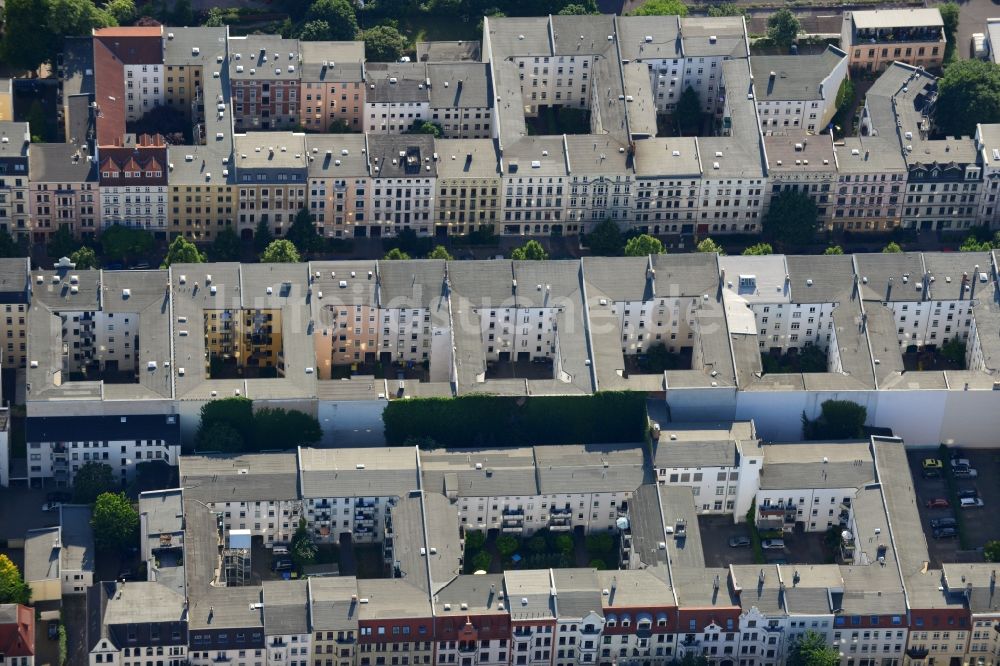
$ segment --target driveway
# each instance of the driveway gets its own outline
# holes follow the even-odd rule
[[[744,536],[749,537],[749,531],[746,524],[734,524],[731,516],[703,515],[698,518],[706,567],[712,568],[725,567],[731,564],[753,564],[753,550],[748,547],[733,548],[728,545],[729,538],[735,536]]]
[[[63,608],[62,613],[63,621],[66,627],[68,641],[67,654],[69,666],[86,666],[89,661],[86,634],[87,626],[86,595],[68,595],[63,597]]]
[[[36,618],[35,645],[35,666],[60,666],[59,661],[59,646],[58,639],[52,640],[48,639],[48,620],[41,620]]]

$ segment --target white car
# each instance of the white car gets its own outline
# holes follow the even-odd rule
[[[960,499],[960,508],[976,508],[983,507],[984,503],[982,499],[977,497],[975,498],[969,498],[965,497]]]
[[[61,508],[62,504],[59,502],[47,502],[42,507],[42,511],[47,512],[57,511]]]
[[[785,548],[784,540],[780,539],[764,539],[761,544],[762,548],[766,550],[781,550]]]

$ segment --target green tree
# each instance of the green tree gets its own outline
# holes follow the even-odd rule
[[[762,229],[765,236],[772,242],[780,246],[789,245],[803,245],[811,242],[815,239],[818,215],[816,204],[809,196],[799,191],[785,190],[773,197],[768,211],[762,221]]]
[[[107,492],[98,496],[94,504],[91,522],[96,548],[106,551],[124,549],[136,544],[139,530],[139,516],[127,497],[124,493],[113,493]]]
[[[203,263],[206,261],[205,255],[199,251],[195,245],[179,234],[170,244],[166,256],[161,264],[161,268],[167,268],[174,264]]]
[[[844,253],[842,247],[838,245],[828,246],[824,251],[823,255],[843,255]]]
[[[473,570],[480,571],[478,570],[489,572],[492,562],[492,555],[488,552],[484,551],[480,551],[473,556],[472,558]]]
[[[798,34],[801,30],[801,25],[795,14],[787,8],[782,8],[773,14],[767,21],[767,35],[777,46],[787,49],[795,42]]]
[[[994,562],[992,563],[1000,562],[1000,540],[991,540],[986,543],[984,547],[984,559],[988,562]]]
[[[329,134],[341,134],[352,133],[353,131],[345,119],[335,119],[330,124],[328,131]]]
[[[384,255],[383,260],[393,261],[398,260],[407,260],[411,259],[411,256],[397,247],[396,248],[392,248]]]
[[[572,536],[565,534],[560,534],[555,538],[554,543],[556,550],[564,554],[568,554],[572,552],[574,547],[574,544]]]
[[[227,227],[217,233],[212,243],[209,248],[209,255],[213,261],[238,261],[241,253],[241,242],[239,237],[231,227]]]
[[[605,532],[589,534],[586,538],[586,548],[589,553],[602,556],[611,553],[614,547],[614,540],[611,535]]]
[[[30,587],[23,579],[21,573],[13,562],[6,554],[0,554],[0,604],[14,603],[19,604],[26,604],[30,603],[31,591]]]
[[[440,124],[429,121],[423,121],[417,120],[412,124],[408,130],[408,133],[415,134],[427,134],[439,139],[443,134],[444,130]]]
[[[589,247],[591,254],[597,256],[619,256],[623,254],[624,248],[623,236],[617,223],[610,219],[606,219],[596,225],[590,233],[586,235],[584,240]]]
[[[582,4],[571,3],[564,6],[556,15],[588,15],[594,13]]]
[[[331,29],[329,24],[326,20],[316,19],[304,23],[299,32],[298,38],[303,41],[329,41],[331,38]]]
[[[276,444],[281,448],[315,445],[322,437],[322,432],[317,418],[298,410],[288,410],[281,408],[262,408],[254,411],[252,436],[248,441],[252,442],[252,449],[258,451],[276,448]]]
[[[635,16],[686,16],[688,12],[688,7],[679,0],[650,0],[631,13]]]
[[[841,111],[847,108],[853,101],[855,93],[855,88],[853,83],[850,79],[845,78],[838,89],[835,104],[838,111]]]
[[[175,0],[173,11],[171,13],[171,18],[170,25],[186,27],[194,25],[195,21],[193,8],[191,0]]]
[[[51,58],[55,44],[55,36],[46,34],[49,8],[48,0],[6,0],[3,7],[4,35],[0,48],[0,60],[12,66],[34,71],[44,62]]]
[[[629,238],[625,245],[624,254],[631,257],[664,254],[665,250],[662,242],[658,239],[647,234],[642,234]]]
[[[536,240],[530,240],[524,245],[514,249],[511,256],[512,260],[534,260],[543,261],[548,259],[549,255],[541,244]]]
[[[136,17],[136,6],[134,0],[110,0],[105,6],[105,10],[111,14],[119,25],[123,25],[130,24]]]
[[[539,554],[544,553],[547,549],[547,543],[544,537],[537,535],[529,539],[526,544],[526,547],[528,551],[534,554]]]
[[[835,666],[840,663],[839,651],[827,643],[823,635],[812,631],[808,631],[792,644],[787,661],[788,666]]]
[[[758,243],[748,247],[744,250],[743,255],[748,256],[756,256],[773,254],[773,249],[771,244],[767,243]]]
[[[745,12],[739,5],[732,3],[721,3],[723,4],[710,6],[707,11],[708,17],[744,16]]]
[[[806,418],[804,412],[802,417],[804,438],[808,440],[823,440],[856,439],[861,438],[864,433],[864,425],[867,418],[867,411],[865,407],[851,401],[841,400],[827,400],[821,404],[821,413],[817,419],[811,421]]]
[[[710,238],[705,238],[697,244],[696,251],[700,253],[716,253],[720,255],[726,255],[725,251],[723,247]]]
[[[902,248],[898,243],[894,242],[890,242],[882,249],[882,253],[890,254],[895,253],[902,253]]]
[[[258,223],[255,229],[253,240],[256,252],[261,253],[271,244],[274,239],[274,237],[267,222],[261,219]]]
[[[959,249],[960,252],[986,252],[993,249],[993,243],[989,241],[980,241],[974,234],[965,238]]]
[[[228,425],[238,433],[242,441],[249,441],[252,435],[254,418],[251,400],[241,396],[212,400],[201,406],[199,426],[196,437],[198,450],[215,450],[211,436],[210,428],[216,424],[221,423]]]
[[[47,118],[45,111],[42,105],[38,100],[33,100],[27,112],[25,120],[29,123],[30,142],[34,143],[43,143],[47,141],[49,137]]]
[[[943,343],[941,347],[941,355],[950,362],[961,369],[965,369],[966,355],[966,342],[960,336],[954,336]]]
[[[224,422],[216,422],[199,431],[196,447],[197,451],[206,451],[230,453],[239,453],[247,450],[247,445],[242,434],[231,424]]]
[[[0,229],[0,257],[4,258],[19,257],[25,257],[28,253],[26,238],[22,236],[16,240],[4,229]]]
[[[308,529],[304,518],[300,518],[298,525],[293,535],[290,550],[291,557],[297,570],[302,571],[303,567],[314,563],[317,555],[318,549]]]
[[[505,558],[509,557],[517,551],[520,545],[517,539],[509,535],[500,535],[496,541],[496,547],[501,556]]]
[[[285,238],[293,243],[298,250],[303,253],[312,252],[320,250],[324,241],[317,231],[313,217],[306,208],[301,208],[296,214],[292,223],[285,235]]]
[[[73,238],[68,226],[60,226],[50,237],[46,248],[47,254],[50,258],[57,259],[63,257],[68,257],[79,247],[79,243]]]
[[[109,12],[98,8],[89,0],[48,0],[49,6],[49,14],[47,29],[60,40],[67,36],[82,36],[91,34],[93,29],[109,27],[116,25],[114,18]]]
[[[946,36],[954,36],[958,28],[960,17],[960,7],[956,2],[948,1],[937,6],[942,16],[944,28]]]
[[[977,123],[988,124],[1000,122],[1000,66],[992,62],[973,59],[958,61],[948,66],[938,84],[938,96],[934,111],[934,120],[936,128],[940,133],[950,136],[974,136]]]
[[[103,256],[107,259],[119,261],[127,265],[130,259],[146,256],[152,251],[154,243],[153,235],[146,230],[127,227],[118,224],[114,224],[103,232],[101,236],[101,243],[103,250]]]
[[[428,259],[433,259],[449,261],[453,261],[454,258],[443,245],[436,245],[427,256]]]
[[[365,55],[367,60],[377,62],[394,62],[404,55],[408,47],[407,38],[393,25],[383,24],[364,31]]]
[[[315,0],[310,7],[306,15],[307,21],[321,20],[326,22],[330,29],[329,39],[336,40],[354,40],[358,32],[358,24],[354,9],[349,0]]]
[[[73,482],[73,502],[81,504],[92,504],[100,494],[116,491],[119,487],[119,483],[115,476],[114,471],[108,464],[91,461],[82,465],[75,475]]]
[[[468,530],[465,534],[465,550],[479,550],[483,548],[485,544],[486,538],[485,534],[481,531],[473,530]]]
[[[694,134],[699,131],[702,123],[702,109],[699,96],[692,86],[688,85],[681,94],[675,108],[675,117],[678,127],[680,134]]]
[[[298,263],[302,260],[298,251],[293,243],[286,239],[279,239],[271,242],[260,256],[261,263]]]

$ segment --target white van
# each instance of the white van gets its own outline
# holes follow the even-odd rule
[[[288,547],[284,545],[274,545],[272,549],[272,554],[275,556],[286,555],[290,554],[289,553]]]

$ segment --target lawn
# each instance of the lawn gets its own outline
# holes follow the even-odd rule
[[[414,49],[417,41],[439,41],[476,40],[481,39],[481,30],[477,20],[465,20],[459,16],[446,16],[416,15],[418,16],[389,17],[397,22],[397,28],[410,42],[410,47]],[[362,14],[358,17],[362,28],[369,28],[387,21],[387,17],[366,16]]]

